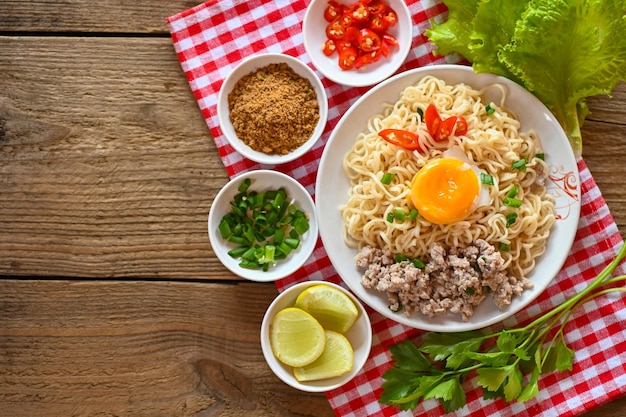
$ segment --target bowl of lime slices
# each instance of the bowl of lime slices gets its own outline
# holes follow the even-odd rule
[[[264,316],[261,327],[261,345],[264,356],[272,371],[285,383],[300,390],[310,392],[325,392],[339,387],[351,380],[363,367],[369,355],[372,341],[372,332],[370,320],[362,304],[353,294],[339,285],[323,281],[308,281],[291,286],[278,295],[268,308]]]

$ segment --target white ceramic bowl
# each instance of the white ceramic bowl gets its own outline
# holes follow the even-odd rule
[[[263,282],[274,281],[288,276],[297,271],[308,259],[314,250],[318,236],[318,227],[313,199],[307,190],[293,178],[280,172],[268,170],[255,170],[240,175],[230,180],[222,190],[218,193],[211,206],[208,218],[208,234],[214,252],[225,267],[238,276],[252,281]],[[309,215],[309,229],[301,238],[300,246],[291,252],[286,259],[277,261],[268,271],[239,267],[240,260],[229,256],[228,251],[237,246],[224,240],[218,231],[218,226],[223,216],[230,212],[230,203],[238,192],[238,187],[246,178],[250,178],[252,182],[248,191],[259,191],[276,190],[282,187],[297,207]]]
[[[363,367],[369,355],[372,342],[372,330],[370,321],[366,311],[360,301],[351,293],[340,286],[326,281],[307,281],[289,287],[276,297],[267,310],[262,321],[260,338],[263,354],[272,371],[285,383],[300,390],[310,392],[324,392],[340,387],[352,379]],[[337,288],[349,296],[358,308],[359,315],[353,326],[344,334],[351,343],[354,353],[354,365],[352,370],[344,375],[323,380],[302,382],[297,381],[293,374],[293,368],[280,362],[273,354],[269,340],[270,324],[274,316],[281,310],[287,307],[293,306],[298,295],[307,288],[322,283]]]
[[[320,79],[311,68],[298,59],[286,54],[269,53],[250,56],[237,65],[224,81],[218,94],[217,115],[221,130],[231,146],[241,155],[255,162],[274,165],[288,162],[296,159],[309,151],[322,134],[327,123],[328,111],[328,102],[326,93]],[[310,138],[299,147],[285,155],[271,155],[253,149],[238,137],[231,122],[228,100],[228,96],[241,78],[266,65],[285,63],[297,74],[309,80],[316,94],[319,107],[319,120]]]
[[[457,332],[474,330],[495,324],[513,315],[536,299],[552,281],[566,260],[578,229],[581,199],[581,187],[576,160],[562,127],[548,109],[534,96],[515,83],[503,77],[487,73],[476,74],[470,66],[458,65],[439,65],[422,67],[401,73],[373,88],[361,97],[342,117],[335,127],[325,147],[320,163],[316,180],[316,200],[321,240],[333,266],[346,284],[363,302],[381,314],[404,325],[428,331],[445,332]],[[388,308],[388,299],[384,293],[368,289],[361,285],[362,271],[353,262],[358,250],[346,245],[341,232],[345,227],[339,206],[346,203],[350,182],[343,169],[343,159],[350,150],[357,135],[366,129],[370,116],[383,111],[385,105],[395,103],[403,90],[429,74],[451,84],[465,83],[476,89],[485,89],[485,100],[499,103],[504,93],[506,100],[505,107],[519,117],[522,132],[534,130],[540,138],[549,170],[546,188],[554,196],[557,220],[551,230],[546,250],[528,277],[534,283],[533,287],[514,297],[509,307],[500,310],[489,298],[475,308],[473,316],[467,321],[463,321],[459,314],[452,313],[430,317],[418,313],[408,316],[403,312],[395,313]],[[495,84],[501,85],[504,92],[497,88],[485,88]]]
[[[394,49],[389,56],[357,70],[343,70],[339,68],[337,52],[328,58],[321,50],[326,40],[326,28],[328,23],[323,17],[325,8],[328,4],[328,0],[312,0],[306,10],[303,22],[303,39],[305,48],[315,67],[327,78],[342,85],[359,87],[374,85],[393,75],[405,61],[412,44],[413,36],[413,26],[411,14],[407,6],[403,0],[383,0],[385,4],[392,8],[397,14],[399,22],[388,31],[392,35],[398,40],[399,47]],[[348,5],[354,3],[354,0],[339,0],[341,4]]]

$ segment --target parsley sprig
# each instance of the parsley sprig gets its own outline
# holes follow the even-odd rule
[[[483,389],[484,399],[501,398],[508,402],[516,401],[523,402],[536,396],[539,391],[538,381],[541,375],[557,371],[572,370],[575,352],[567,346],[564,337],[564,328],[567,321],[578,307],[599,296],[613,292],[625,292],[626,275],[612,276],[613,271],[626,256],[626,244],[622,244],[616,258],[584,289],[525,326],[488,333],[477,331],[450,333],[425,333],[420,346],[407,339],[389,348],[392,355],[393,365],[383,375],[383,388],[380,398],[381,403],[393,405],[402,410],[415,409],[420,401],[435,398],[439,400],[447,413],[456,410],[467,404],[462,384],[471,375],[477,375],[477,382]]]

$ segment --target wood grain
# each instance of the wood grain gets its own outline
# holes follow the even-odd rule
[[[91,281],[23,281],[0,279],[0,367],[2,374],[0,385],[0,415],[7,416],[216,416],[329,416],[333,413],[324,394],[304,395],[278,379],[264,362],[259,341],[259,331],[264,311],[277,293],[275,285],[243,283],[227,285],[203,283]]]
[[[0,182],[0,231],[0,274],[90,277],[165,277],[224,278],[224,270],[213,254],[208,241],[206,222],[211,201],[228,179],[212,140],[168,39],[139,38],[135,39],[0,37]]]
[[[243,283],[219,264],[207,240],[206,221],[212,199],[228,178],[177,60],[164,18],[202,3],[198,1],[114,0],[103,2],[76,0],[31,2],[0,0],[0,370],[0,416],[25,416],[330,416],[334,414],[324,394],[307,394],[293,390],[272,375],[261,354],[258,333],[263,313],[277,292],[273,284]],[[626,204],[623,186],[626,170],[626,83],[621,83],[610,97],[590,98],[591,114],[583,126],[584,158],[616,221],[622,236],[626,236]],[[626,413],[626,397],[591,410],[585,417],[623,417]]]

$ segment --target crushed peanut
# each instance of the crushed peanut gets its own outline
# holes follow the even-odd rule
[[[308,79],[297,74],[284,62],[263,67],[241,78],[234,87],[228,98],[231,122],[238,137],[254,150],[268,154],[284,155],[296,149],[310,138],[319,120],[319,106],[316,93]]]

